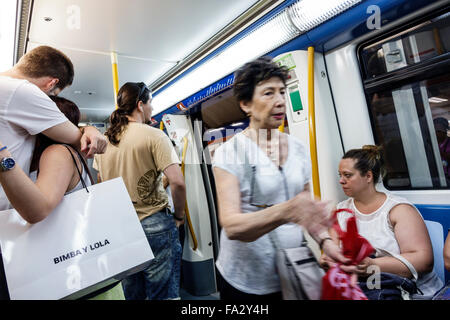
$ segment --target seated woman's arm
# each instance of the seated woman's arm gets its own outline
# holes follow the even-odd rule
[[[415,268],[418,273],[423,273],[430,272],[433,267],[433,255],[432,246],[425,223],[419,213],[412,207],[406,204],[401,204],[394,207],[390,213],[390,220],[394,229],[394,233],[400,249],[400,254],[410,262]],[[407,266],[397,259],[392,257],[380,257],[371,260],[370,264],[374,264],[378,266],[382,272],[386,272],[396,274],[410,279],[412,275]]]
[[[73,175],[74,169],[73,161],[67,149],[61,145],[53,145],[44,150],[39,163],[40,172],[36,184],[25,174],[21,168],[16,165],[12,170],[4,172],[0,172],[0,181],[7,197],[11,204],[26,221],[30,223],[36,223],[42,220],[49,215],[62,199],[69,185]],[[0,157],[10,156],[10,153],[5,150],[1,152]]]

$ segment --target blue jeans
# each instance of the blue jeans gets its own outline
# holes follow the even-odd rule
[[[140,221],[155,257],[146,269],[122,280],[123,287],[125,296],[127,300],[163,300],[179,298],[181,254],[182,252],[178,233],[173,216],[164,209]]]

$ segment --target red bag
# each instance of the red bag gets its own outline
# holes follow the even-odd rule
[[[341,209],[334,212],[335,222],[334,227],[337,232],[342,243],[343,255],[351,260],[350,264],[355,265],[359,264],[364,259],[370,255],[375,250],[366,239],[359,235],[357,228],[356,219],[352,210],[348,209]],[[367,300],[367,298],[358,286],[353,286],[351,283],[351,274],[348,274],[341,270],[340,266],[338,263],[337,265],[329,269],[322,280],[322,300]],[[346,211],[353,214],[347,221],[347,231],[345,232],[340,228],[337,219],[337,212]]]

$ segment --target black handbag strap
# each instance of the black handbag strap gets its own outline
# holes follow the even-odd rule
[[[247,177],[250,175],[250,179],[251,183],[250,188],[250,195],[252,198],[254,190],[259,190],[258,184],[256,180],[256,166],[250,164],[250,162],[246,150],[243,150],[244,158],[244,176]],[[267,234],[272,244],[276,250],[281,249],[278,238],[276,234],[276,229],[275,229],[267,233]],[[238,147],[239,142],[236,136],[235,137],[233,143],[235,153],[238,158],[239,152],[239,145]],[[289,200],[289,196],[287,186],[285,182],[284,184],[286,199],[286,201]],[[307,246],[307,241],[303,235],[303,240],[300,246]]]
[[[83,188],[85,188],[88,193],[89,191],[85,182],[82,176],[82,174],[74,157],[72,151],[71,153],[71,149],[75,150],[76,153],[86,172],[90,180],[91,184],[94,184],[94,182],[86,162],[79,152],[75,149],[65,144],[63,144],[68,150],[73,160],[81,181]]]

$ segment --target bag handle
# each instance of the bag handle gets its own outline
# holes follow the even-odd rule
[[[341,212],[346,212],[350,213],[354,218],[355,216],[355,214],[353,210],[346,208],[342,208],[334,211],[333,216],[333,218],[334,222],[332,227],[338,232],[339,237],[341,237],[345,234],[344,233],[340,226],[338,221],[337,214]]]
[[[71,149],[68,145],[64,144],[63,144],[68,150],[73,160],[81,181],[83,187],[83,189],[84,187],[89,194],[89,191],[85,182],[83,178],[80,170],[78,167],[76,160],[71,151]],[[78,150],[74,149],[81,162],[85,169],[91,182],[91,184],[93,184],[93,180],[86,163],[79,153]]]
[[[243,153],[244,155],[244,174],[248,176],[250,173],[251,177],[250,181],[251,187],[250,185],[251,189],[250,193],[252,198],[255,187],[257,186],[255,173],[256,169],[256,166],[252,166],[249,159],[247,154],[244,149]],[[278,238],[276,234],[275,235],[275,229],[267,233],[270,240],[275,249],[277,250],[281,248],[279,244]],[[233,145],[236,156],[240,155],[239,154],[239,148],[238,144],[240,144],[236,136],[234,138]],[[303,235],[303,240],[300,246],[307,246],[307,240]],[[288,201],[288,194],[286,194],[287,199]]]
[[[404,264],[405,264],[411,273],[415,281],[419,280],[418,279],[418,274],[415,268],[407,259],[400,255],[387,250],[386,250],[379,248],[375,248],[375,249],[377,253],[381,253],[384,256],[390,256],[399,260]]]
[[[85,159],[80,153],[77,149],[73,148],[72,148],[77,154],[81,162],[84,167],[92,185],[94,184],[94,181],[88,166],[85,160]],[[66,146],[66,149],[68,145],[63,144]],[[78,165],[77,168],[78,170]]]
[[[91,185],[95,184],[92,176],[86,161],[84,157],[80,154],[78,150],[74,149],[78,155],[85,169],[91,183]]]

